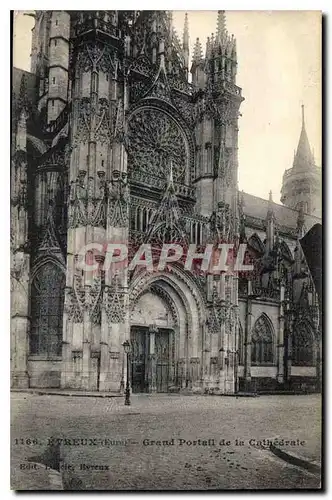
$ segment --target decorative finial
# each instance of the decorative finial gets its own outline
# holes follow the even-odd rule
[[[269,195],[269,201],[272,202],[273,202],[272,195],[272,190],[270,190]]]
[[[302,126],[304,129],[305,124],[304,111],[304,104],[301,105],[302,111]]]

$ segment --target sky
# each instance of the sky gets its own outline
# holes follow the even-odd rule
[[[301,129],[301,104],[305,105],[305,121],[310,144],[313,150],[317,166],[321,165],[321,16],[318,11],[226,11],[227,30],[236,37],[238,62],[237,85],[242,88],[242,94],[245,99],[241,105],[239,124],[239,189],[266,199],[271,189],[274,201],[279,203],[282,178],[285,169],[291,168]],[[26,16],[21,11],[15,14],[14,27],[13,66],[30,71],[31,32],[34,22],[33,18]],[[216,31],[217,11],[188,11],[191,51],[198,36],[205,52],[206,38]],[[182,40],[185,11],[174,11],[173,16],[174,26]]]

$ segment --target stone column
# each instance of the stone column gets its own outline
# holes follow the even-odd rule
[[[194,393],[200,393],[202,389],[201,390],[200,381],[200,358],[196,356],[197,357],[191,357],[190,360],[190,374],[191,388]]]
[[[277,356],[278,368],[277,379],[278,383],[284,383],[284,356],[285,352],[284,343],[284,334],[285,312],[284,310],[285,306],[285,288],[284,284],[281,284],[280,289],[280,297],[279,320],[279,333],[277,341]]]
[[[202,361],[201,378],[201,384],[203,392],[209,387],[210,375],[210,366],[211,344],[211,334],[206,323],[202,325],[203,345]]]
[[[186,361],[187,357],[187,346],[188,342],[187,335],[187,321],[181,320],[179,325],[178,344],[177,372],[177,382],[181,391],[181,389],[185,389],[186,385],[186,381],[187,375],[186,376],[187,365]]]
[[[28,249],[28,215],[27,192],[27,168],[26,145],[26,114],[23,109],[17,127],[15,150],[12,153],[13,163],[12,168],[11,191],[11,305],[11,385],[17,388],[29,388],[29,380],[27,368],[27,359],[29,348],[28,341],[29,323],[29,289],[30,257]]]
[[[173,389],[174,391],[175,379],[176,379],[175,368],[176,357],[175,338],[178,337],[174,329],[173,329],[169,331],[169,373],[168,377],[169,387]],[[173,345],[174,347],[174,352],[173,349]],[[175,328],[178,330],[176,326]]]
[[[238,285],[236,276],[230,275],[228,282],[231,303],[227,309],[226,325],[228,345],[227,346],[227,361],[225,386],[224,391],[228,394],[232,394],[235,392],[236,382],[237,359],[236,358],[236,342],[238,326],[238,300],[237,287]]]
[[[252,309],[251,286],[251,281],[248,281],[248,293],[246,307],[246,312],[245,335],[244,344],[245,348],[244,365],[244,369],[245,389],[250,391],[251,385],[251,340],[252,318]]]
[[[157,391],[156,379],[157,373],[156,374],[157,365],[156,367],[157,358],[157,354],[155,351],[155,336],[158,332],[158,328],[152,325],[151,325],[148,332],[149,338],[149,343],[148,341],[149,346],[148,361],[148,392],[153,393]]]
[[[218,361],[217,365],[219,369],[218,378],[216,381],[216,388],[223,393],[224,392],[225,378],[225,360],[227,348],[227,341],[225,333],[226,331],[226,326],[225,322],[226,318],[226,294],[225,290],[226,286],[226,277],[224,272],[220,275],[219,290],[219,295],[220,303],[218,307],[220,308],[220,313],[219,317],[220,325],[220,333],[218,341]]]
[[[292,346],[293,324],[293,315],[290,309],[290,305],[288,301],[285,308],[286,319],[287,331],[286,329],[287,335],[287,348],[285,354],[285,364],[284,368],[285,372],[284,381],[288,389],[289,388],[291,380],[292,355]]]

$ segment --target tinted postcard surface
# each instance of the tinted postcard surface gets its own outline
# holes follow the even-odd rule
[[[11,215],[11,488],[17,490],[135,490],[319,489],[321,485],[321,393],[322,369],[321,274],[321,12],[73,11],[16,11],[13,15]]]

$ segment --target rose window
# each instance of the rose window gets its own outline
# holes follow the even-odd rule
[[[172,163],[173,179],[177,182],[182,183],[186,183],[186,167],[187,163],[186,144],[184,136],[181,130],[174,120],[160,111],[153,109],[150,110],[146,109],[135,114],[130,120],[128,127],[129,144],[128,159],[128,168],[130,172],[138,172],[158,177],[167,177],[170,171],[170,166]]]

